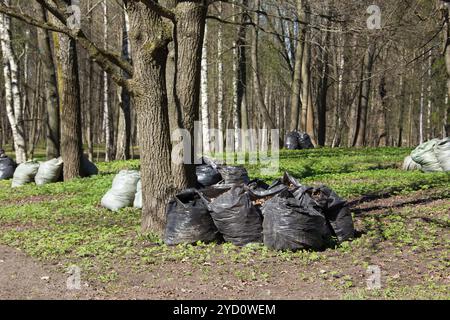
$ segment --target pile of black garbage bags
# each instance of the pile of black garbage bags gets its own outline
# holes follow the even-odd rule
[[[291,131],[293,132],[289,132],[286,136],[285,143],[285,148],[289,150],[296,150],[311,149],[315,148],[311,138],[307,133],[303,133],[298,131]]]
[[[242,167],[218,166],[206,164],[198,168],[197,172],[201,188],[185,190],[176,196],[167,206],[167,225],[164,240],[167,245],[190,244],[202,242],[226,241],[241,247],[253,243],[263,243],[268,247],[275,250],[301,250],[305,249],[322,250],[337,242],[347,241],[354,237],[354,227],[351,213],[346,201],[340,198],[337,194],[327,187],[316,188],[303,186],[287,173],[270,186],[259,180],[250,181],[246,169]]]

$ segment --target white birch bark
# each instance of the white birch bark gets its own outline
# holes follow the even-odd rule
[[[18,76],[18,68],[17,59],[13,51],[11,44],[11,32],[10,28],[11,20],[7,15],[0,15],[0,38],[3,61],[3,69],[5,81],[5,90],[6,110],[12,131],[16,157],[16,163],[23,163],[27,161],[26,148],[26,142],[24,134],[23,109],[22,100],[19,87]],[[4,4],[9,5],[9,0],[3,0]]]
[[[431,98],[432,92],[432,88],[431,84],[432,78],[432,52],[430,51],[428,59],[428,82],[429,82],[427,90],[427,121],[426,119],[427,125],[427,138],[429,139],[433,139],[432,135],[433,135],[431,124],[432,110],[432,96]]]
[[[203,46],[202,50],[201,73],[201,115],[202,119],[203,141],[203,149],[204,153],[210,153],[210,134],[209,130],[210,128],[209,121],[208,98],[208,52],[207,48],[208,44],[208,28],[206,23],[205,28],[205,32]]]
[[[110,116],[111,114],[109,106],[109,86],[108,73],[104,71],[103,76],[103,84],[104,82],[103,91],[103,98],[104,128],[106,149],[105,152],[105,161],[108,162],[111,160],[112,151],[111,120]],[[103,0],[102,6],[103,8],[104,45],[104,49],[107,50],[108,48],[108,13],[107,0]]]
[[[238,100],[238,76],[237,72],[239,67],[239,62],[237,42],[235,39],[233,42],[233,82],[232,80],[233,86],[233,103],[232,107],[234,130],[235,130],[234,135],[234,141],[235,139],[234,146],[236,151],[240,150],[241,144],[241,138],[239,124]],[[233,3],[233,13],[234,11],[233,19],[233,23],[237,23],[237,6]]]
[[[222,54],[223,56],[223,29],[222,24],[219,24],[218,29],[218,41],[217,45],[218,57],[217,56],[218,62],[218,93],[217,91],[218,98],[217,105],[218,129],[220,137],[216,137],[219,139],[218,148],[219,152],[222,152],[223,148],[223,142],[222,135],[224,131],[223,124],[223,115],[224,93],[224,80],[223,76],[224,70]],[[222,16],[222,5],[223,4],[219,3],[219,18],[223,17]]]

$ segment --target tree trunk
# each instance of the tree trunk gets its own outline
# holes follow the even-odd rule
[[[216,138],[221,139],[217,144],[219,152],[223,149],[224,119],[223,115],[224,111],[224,79],[223,75],[224,71],[223,56],[223,29],[222,24],[218,24],[218,29],[217,50],[218,54],[217,61],[218,59],[217,82],[217,115],[218,131],[221,136]],[[218,4],[219,10],[218,18],[222,18],[222,4],[220,3]]]
[[[306,30],[306,26],[302,25],[302,29],[298,38],[295,56],[294,73],[291,87],[292,91],[290,100],[291,106],[291,117],[290,126],[289,130],[299,130],[300,105],[301,85],[302,63],[304,51],[305,38]],[[297,13],[300,21],[305,21],[306,16],[305,11],[302,0],[297,0]]]
[[[46,115],[46,130],[47,134],[46,141],[46,154],[48,159],[58,158],[60,155],[60,114],[57,85],[56,80],[54,60],[53,54],[51,48],[51,43],[48,31],[38,28],[37,30],[40,58],[42,62],[45,95]],[[44,8],[37,4],[36,9],[40,14],[43,21],[48,21],[47,14]]]
[[[208,103],[208,38],[207,25],[205,22],[205,31],[202,51],[201,74],[201,111],[202,127],[203,153],[210,153],[210,147],[211,139],[209,131],[210,127],[209,117],[210,118]]]
[[[130,96],[126,88],[122,87],[118,87],[120,106],[119,115],[118,134],[117,143],[116,160],[126,160],[130,159],[130,150],[132,134],[131,133],[131,103]],[[131,63],[131,55],[130,51],[131,49],[129,37],[129,20],[127,12],[124,9],[123,16],[122,47],[122,57]],[[127,78],[130,77],[123,71],[123,75]]]
[[[400,88],[400,110],[398,124],[398,134],[397,145],[398,147],[402,147],[403,145],[404,131],[404,125],[405,109],[406,105],[405,88],[404,82],[403,75],[400,75],[400,84],[399,82]]]
[[[258,58],[259,34],[258,30],[255,26],[253,29],[253,35],[251,49],[251,55],[253,75],[253,80],[254,92],[259,111],[262,115],[266,124],[268,129],[275,129],[275,125],[272,119],[269,111],[265,103],[264,98],[264,94],[262,89],[259,71],[259,60]],[[259,26],[259,13],[255,11],[254,18],[254,22]],[[260,0],[255,0],[255,10],[259,10],[260,6]]]
[[[362,81],[361,86],[359,108],[359,113],[358,120],[359,124],[356,136],[356,140],[353,146],[361,147],[365,146],[366,142],[366,136],[367,118],[371,88],[372,74],[373,66],[375,61],[375,57],[376,49],[375,42],[370,42],[368,47],[364,61],[364,69]]]
[[[23,108],[19,86],[19,73],[17,59],[11,43],[11,17],[4,15],[0,15],[0,37],[3,60],[3,66],[5,82],[5,91],[6,109],[11,128],[13,135],[13,139],[17,163],[24,163],[27,159],[27,149],[25,135],[25,131],[23,115]],[[9,5],[9,1],[4,0],[4,4]]]
[[[58,34],[55,46],[57,53],[58,69],[57,67],[61,100],[61,152],[64,163],[64,180],[67,181],[81,176],[81,172],[82,142],[81,115],[81,105],[80,88],[78,70],[78,59],[77,55],[76,42],[72,39],[62,34]]]
[[[168,53],[168,45],[169,41],[164,33],[164,26],[160,17],[153,11],[140,2],[129,2],[127,9],[130,20],[130,36],[132,51],[132,57],[135,71],[132,82],[133,92],[133,104],[136,111],[141,160],[141,171],[143,203],[142,220],[142,231],[151,231],[159,235],[163,234],[166,221],[165,210],[166,205],[175,192],[174,179],[172,175],[170,149],[171,151],[165,72]]]
[[[176,77],[175,86],[175,101],[178,110],[181,110],[182,116],[181,124],[183,129],[187,130],[192,138],[191,149],[191,163],[179,165],[175,165],[174,172],[174,178],[175,184],[178,190],[196,186],[197,180],[195,168],[196,156],[193,152],[202,145],[197,143],[202,139],[195,136],[194,127],[196,121],[199,121],[199,114],[201,74],[201,67],[202,47],[204,36],[207,8],[202,1],[188,1],[178,2],[175,10],[177,17],[177,22],[174,33],[175,37],[175,73]],[[193,147],[197,144],[197,148]]]
[[[330,33],[325,31],[322,48],[322,68],[321,73],[319,93],[318,114],[318,134],[317,141],[319,146],[325,146],[326,141],[327,129],[327,101],[329,82],[329,57],[330,37]],[[326,25],[326,29],[330,29],[331,23],[329,19]],[[332,12],[330,10],[328,15],[332,16]]]
[[[110,109],[109,94],[109,76],[106,70],[103,74],[103,130],[105,137],[105,161],[108,162],[112,160],[113,148],[113,138],[112,113]],[[103,46],[105,51],[109,50],[108,49],[108,11],[107,0],[103,0],[102,4],[103,10]]]

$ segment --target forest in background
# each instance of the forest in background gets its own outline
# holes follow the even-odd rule
[[[254,1],[242,0],[232,4],[217,2],[209,8],[204,48],[202,88],[202,120],[209,128],[280,128],[282,137],[288,131],[296,129],[310,133],[317,145],[337,147],[342,146],[414,146],[427,139],[445,136],[448,122],[448,100],[445,63],[443,52],[446,38],[443,12],[436,1],[379,1],[382,29],[369,30],[366,24],[371,15],[367,11],[369,1],[261,1]],[[83,141],[91,158],[95,158],[93,145],[105,145],[106,160],[129,158],[132,154],[124,150],[127,144],[138,145],[135,115],[132,105],[123,108],[122,90],[88,56],[85,49],[78,48],[78,69],[80,81]],[[18,85],[23,113],[19,120],[25,136],[28,158],[32,159],[36,144],[43,143],[48,135],[47,92],[46,56],[41,47],[43,31],[12,18],[10,29],[10,41],[18,68]],[[128,34],[122,1],[80,1],[82,28],[92,41],[116,53],[122,52]],[[4,74],[0,79],[1,85],[0,131],[1,145],[13,144],[12,132],[6,109]],[[14,6],[33,16],[41,11],[39,4],[27,1],[12,1]],[[267,109],[270,119],[261,110]],[[50,38],[52,49],[56,43]]]

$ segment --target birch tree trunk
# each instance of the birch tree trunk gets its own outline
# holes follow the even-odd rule
[[[109,76],[107,72],[103,72],[103,116],[104,124],[103,128],[105,136],[105,161],[108,162],[112,160],[112,152],[113,146],[111,113],[109,99]],[[104,42],[103,45],[106,52],[108,48],[108,11],[107,0],[103,0],[102,4],[103,12],[103,38]]]
[[[209,132],[210,127],[209,122],[209,117],[210,117],[208,105],[208,51],[207,47],[208,40],[207,23],[205,23],[205,31],[202,51],[201,74],[201,110],[203,141],[203,153],[210,153],[210,144],[211,140]]]
[[[427,109],[426,130],[426,135],[428,140],[431,140],[433,137],[433,129],[431,125],[432,117],[432,85],[431,87],[432,79],[432,51],[429,52],[428,61],[428,73],[427,71],[428,76],[427,101]]]
[[[11,38],[11,17],[1,14],[0,17],[0,29],[1,45],[3,60],[3,68],[5,83],[5,89],[6,111],[13,135],[13,139],[17,163],[24,163],[27,159],[27,149],[25,136],[22,100],[19,87],[19,72],[17,58],[12,47]],[[9,0],[2,1],[7,5],[9,5]]]
[[[420,101],[419,121],[419,144],[421,144],[423,143],[425,138],[424,135],[424,118],[425,90],[425,82],[423,77],[422,76],[421,82]]]
[[[218,55],[217,59],[218,61],[217,65],[218,69],[217,77],[218,77],[217,81],[218,85],[217,94],[217,108],[218,130],[221,136],[224,132],[224,120],[223,116],[224,110],[224,80],[223,75],[224,71],[223,58],[223,29],[222,24],[218,24],[218,30],[217,49]],[[223,149],[223,136],[217,138],[221,140],[218,142],[218,147],[220,153]],[[218,5],[219,15],[218,13],[219,18],[222,18],[222,4],[221,1]]]

